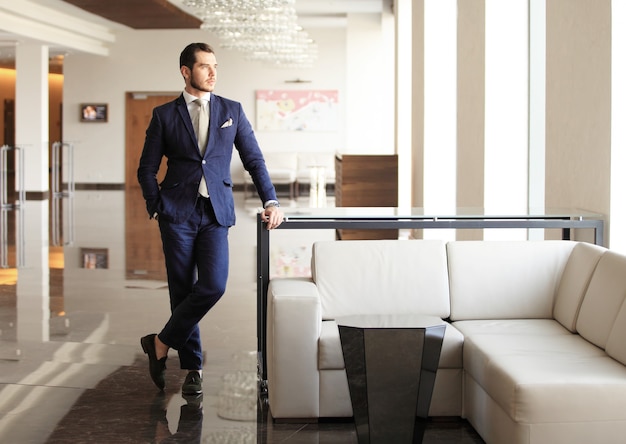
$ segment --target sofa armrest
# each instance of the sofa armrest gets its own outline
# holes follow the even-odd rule
[[[321,330],[321,304],[316,285],[309,278],[278,278],[270,281],[268,291],[266,347],[269,405],[273,418],[317,418],[319,414],[319,391],[318,342]]]

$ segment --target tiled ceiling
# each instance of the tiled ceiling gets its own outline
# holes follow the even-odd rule
[[[200,27],[201,21],[196,17],[188,14],[166,0],[63,0],[86,11],[118,23],[123,24],[134,29],[191,29]]]

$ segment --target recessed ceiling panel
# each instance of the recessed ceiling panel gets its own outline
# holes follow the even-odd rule
[[[198,18],[184,12],[166,0],[63,0],[86,11],[135,29],[198,29],[202,22]]]

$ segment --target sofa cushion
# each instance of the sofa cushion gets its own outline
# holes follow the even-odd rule
[[[461,332],[465,336],[470,336],[479,334],[502,335],[567,335],[571,333],[559,323],[553,320],[539,319],[505,319],[501,320],[470,320],[453,322],[453,326]]]
[[[323,321],[319,342],[319,370],[338,369],[344,369],[345,367],[341,345],[338,326],[335,321]],[[446,329],[439,362],[439,368],[462,368],[462,358],[463,336],[455,327],[441,320],[441,324],[446,324]]]
[[[569,257],[559,284],[554,309],[554,318],[558,320],[562,325],[572,332],[576,331],[575,326],[584,295],[587,290],[590,280],[600,258],[607,250],[603,247],[583,242],[579,242],[574,248]]]
[[[605,350],[608,355],[619,361],[626,366],[626,304],[622,303],[610,333]]]
[[[455,241],[447,243],[450,282],[451,317],[452,321],[468,319],[507,319],[530,318],[552,318],[556,291],[565,265],[576,242],[550,241]]]
[[[575,334],[531,334],[525,335],[477,334],[466,337],[464,347],[464,369],[494,400],[513,420],[519,423],[546,423],[609,420],[626,420],[626,367],[606,355],[602,350]]]
[[[581,306],[576,326],[579,334],[591,342],[602,348],[606,347],[616,319],[626,296],[626,256],[608,250],[600,259],[598,263]]]
[[[412,313],[430,315],[446,318],[450,312],[447,266],[444,242],[439,240],[368,240],[364,241],[331,241],[317,242],[313,245],[312,256],[312,277],[316,284],[320,295],[323,319],[333,319],[339,316],[362,314],[401,314]]]

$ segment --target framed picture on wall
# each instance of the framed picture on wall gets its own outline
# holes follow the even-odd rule
[[[108,249],[102,248],[81,248],[80,252],[81,256],[82,268],[93,269],[108,269]]]
[[[80,122],[108,122],[108,104],[102,104],[84,103],[80,105]]]
[[[338,90],[256,90],[256,101],[257,131],[278,131],[327,132],[338,131]]]

